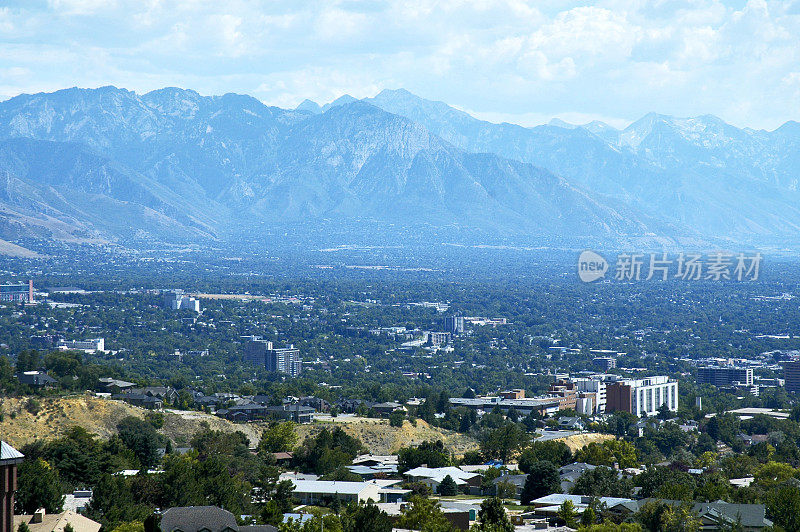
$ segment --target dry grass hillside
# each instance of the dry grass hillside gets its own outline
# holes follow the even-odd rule
[[[0,423],[0,437],[15,446],[20,446],[38,439],[48,440],[57,437],[73,426],[79,426],[106,439],[115,433],[117,422],[127,416],[143,417],[148,411],[119,401],[110,400],[87,395],[56,398],[42,398],[36,399],[40,406],[38,413],[34,414],[26,407],[29,400],[24,398],[6,398],[2,400],[3,419]],[[179,445],[187,443],[202,426],[202,422],[206,422],[212,429],[230,432],[239,430],[245,433],[255,445],[258,441],[263,427],[252,424],[238,425],[211,415],[194,412],[181,412],[165,411],[163,433]]]
[[[570,449],[573,452],[591,443],[600,443],[604,441],[614,439],[614,436],[608,434],[592,433],[584,433],[578,434],[559,439],[559,441],[563,441]]]
[[[48,440],[57,437],[76,424],[105,439],[116,433],[116,425],[120,419],[130,415],[143,418],[147,410],[116,401],[87,395],[55,398],[38,398],[39,410],[35,415],[26,408],[28,398],[4,398],[0,410],[3,415],[0,424],[0,437],[15,446],[20,446],[38,439]],[[403,445],[413,444],[432,439],[442,439],[457,455],[477,447],[477,442],[469,437],[432,427],[420,419],[415,427],[406,422],[402,428],[391,427],[386,420],[358,418],[339,418],[337,425],[342,426],[349,434],[359,437],[374,454],[383,454],[396,451]],[[206,423],[211,429],[227,432],[242,431],[249,439],[252,446],[257,445],[264,427],[263,423],[236,424],[206,413],[187,411],[165,410],[164,415],[164,427],[159,431],[167,436],[178,446],[187,444],[195,433]],[[326,426],[330,427],[333,423],[319,422],[298,427],[300,440],[309,435],[314,435]]]
[[[298,432],[301,440],[307,436],[313,436],[325,427],[341,426],[349,435],[358,437],[368,448],[374,454],[394,454],[403,446],[416,445],[426,440],[442,440],[451,451],[459,457],[467,451],[478,448],[478,442],[470,436],[429,426],[424,420],[416,420],[416,427],[408,421],[404,422],[402,427],[390,427],[388,420],[382,419],[358,418],[349,418],[342,422],[338,417],[336,421],[316,423],[299,427]]]
[[[18,447],[39,439],[47,440],[57,437],[76,424],[106,439],[115,433],[118,421],[127,416],[145,417],[146,410],[121,402],[86,395],[36,399],[40,409],[34,415],[27,406],[29,398],[6,398],[1,400],[0,438]],[[387,454],[394,453],[403,446],[416,445],[425,440],[441,440],[457,456],[462,456],[464,452],[478,448],[478,442],[470,436],[429,426],[424,420],[417,420],[415,426],[406,420],[402,427],[390,427],[388,420],[342,416],[297,427],[300,441],[316,434],[325,427],[341,426],[348,434],[358,437],[373,454]],[[249,438],[252,447],[257,445],[264,427],[263,423],[236,424],[206,413],[186,411],[166,410],[164,414],[164,426],[160,431],[179,446],[188,444],[194,434],[206,424],[212,429],[227,432],[241,431]],[[608,435],[588,433],[574,435],[562,440],[574,451],[592,442],[599,442],[613,437]]]

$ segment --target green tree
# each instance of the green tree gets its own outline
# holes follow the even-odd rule
[[[438,491],[439,495],[446,496],[453,496],[458,494],[458,488],[456,483],[450,475],[446,475],[438,487]]]
[[[643,505],[634,517],[643,527],[646,531],[653,532],[696,532],[700,530],[700,522],[696,515],[692,513],[690,506],[670,504],[662,501],[652,500]]]
[[[610,468],[600,466],[592,470],[584,472],[576,481],[572,490],[573,494],[597,496],[624,497],[623,498],[631,497],[632,487],[630,480],[619,478],[617,472]]]
[[[24,460],[18,469],[18,484],[15,503],[17,508],[17,512],[23,514],[31,514],[40,508],[44,508],[47,513],[58,513],[62,511],[64,496],[61,490],[61,483],[57,472],[51,465],[41,458]]]
[[[479,524],[474,527],[476,532],[514,532],[514,526],[511,522],[500,499],[495,497],[484,500],[479,511],[478,516]]]
[[[621,468],[636,467],[639,463],[638,453],[635,446],[631,443],[623,440],[608,440],[601,443],[593,442],[575,453],[575,460],[595,465],[612,466],[616,463]]]
[[[497,428],[484,433],[481,437],[481,452],[486,456],[500,459],[505,463],[510,457],[514,455],[526,445],[531,437],[517,423],[507,423]]]
[[[113,529],[113,532],[145,532],[145,528],[143,522],[139,521],[135,521],[131,522],[123,523]],[[67,532],[66,527],[63,532]]]
[[[401,473],[425,464],[429,467],[433,468],[444,467],[452,465],[452,458],[449,452],[445,449],[444,444],[441,440],[436,441],[423,441],[418,447],[407,447],[401,448],[398,452],[398,460],[399,464],[398,468]]]
[[[773,521],[777,525],[781,527],[786,531],[795,531],[800,530],[800,488],[794,485],[786,485],[770,492],[767,498],[767,510]]]
[[[382,511],[374,504],[370,502],[365,505],[360,505],[348,510],[342,518],[343,532],[363,532],[367,531],[374,532],[391,532],[393,527],[392,522],[388,515]]]
[[[295,450],[293,462],[305,471],[322,475],[332,472],[340,467],[350,465],[357,455],[365,450],[363,443],[357,438],[349,436],[341,427],[337,427],[332,430],[325,428],[312,438],[306,438],[302,445]]]
[[[573,528],[577,528],[577,518],[578,514],[574,506],[574,504],[571,500],[567,499],[561,505],[557,513],[558,517],[564,522],[566,526]]]
[[[163,439],[161,435],[157,433],[155,427],[150,423],[132,416],[125,417],[117,424],[118,434],[123,443],[136,454],[143,467],[151,467],[157,463],[159,459],[159,449],[162,443]]]
[[[527,505],[533,500],[560,491],[561,485],[560,477],[558,469],[552,462],[546,461],[539,461],[531,465],[521,495],[521,500],[522,504]]]
[[[409,499],[410,505],[403,510],[397,525],[400,528],[416,530],[423,532],[455,532],[455,528],[444,515],[440,508],[439,503],[431,499],[414,495]]]
[[[263,431],[258,447],[259,452],[273,453],[282,452],[290,452],[294,450],[298,440],[295,423],[288,421],[287,422],[273,423]]]
[[[405,418],[405,414],[402,410],[398,410],[390,413],[389,420],[390,426],[399,428],[403,426],[403,422]]]
[[[603,513],[606,509],[604,503],[601,503],[597,497],[592,497],[583,513],[582,512],[580,522],[582,527],[589,527],[595,524],[600,520]]]
[[[563,466],[573,462],[573,457],[570,448],[562,441],[551,440],[544,442],[539,442],[534,440],[531,445],[524,450],[521,455],[519,461],[519,469],[524,473],[530,473],[530,467],[533,463],[541,461],[548,461],[558,466]]]
[[[674,498],[669,496],[677,493],[689,495],[687,497],[681,496],[677,497],[678,500],[691,499],[696,488],[696,484],[693,478],[687,473],[665,467],[658,466],[649,468],[649,469],[636,477],[636,484],[641,486],[640,496],[644,498],[656,497],[669,498]]]

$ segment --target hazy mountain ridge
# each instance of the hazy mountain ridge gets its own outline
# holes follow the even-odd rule
[[[748,240],[792,233],[800,222],[798,183],[800,172],[800,124],[789,122],[772,132],[736,128],[713,116],[684,119],[650,113],[621,131],[599,121],[579,126],[556,120],[547,125],[530,128],[482,121],[440,102],[426,101],[402,89],[384,91],[366,100],[388,111],[411,118],[460,148],[477,152],[487,151],[547,168],[593,193],[614,197],[634,209],[679,227],[692,228],[705,235]]]
[[[188,89],[166,88],[141,95],[111,86],[98,89],[69,89],[47,94],[22,95],[0,103],[0,217],[0,236],[12,238],[37,215],[61,224],[49,237],[60,238],[63,232],[90,237],[182,240],[230,238],[243,228],[303,220],[368,220],[401,226],[461,227],[522,238],[595,237],[612,241],[631,237],[678,238],[714,238],[739,233],[742,240],[797,234],[800,218],[792,170],[799,167],[800,125],[791,122],[772,133],[737,129],[711,117],[683,120],[651,114],[620,132],[600,122],[579,126],[564,124],[531,128],[480,121],[441,102],[423,100],[405,91],[386,91],[362,102],[346,96],[324,106],[306,100],[295,111],[270,107],[249,96],[230,94],[208,98]]]

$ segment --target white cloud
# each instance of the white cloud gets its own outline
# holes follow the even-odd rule
[[[515,0],[375,0],[366,3],[341,0],[301,2],[294,0],[229,0],[221,3],[196,0],[50,0],[45,4],[7,0],[0,11],[0,73],[4,73],[2,93],[91,85],[114,84],[141,91],[167,85],[185,85],[207,94],[233,91],[252,94],[270,103],[292,106],[306,97],[326,101],[345,93],[366,97],[385,87],[404,87],[425,97],[442,100],[486,115],[531,122],[536,117],[599,117],[617,124],[651,111],[684,115],[712,113],[738,124],[770,128],[787,119],[799,119],[797,67],[800,62],[800,3],[749,0],[737,9],[720,0],[550,0],[546,2]]]

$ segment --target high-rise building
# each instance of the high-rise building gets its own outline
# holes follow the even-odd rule
[[[785,388],[788,393],[800,392],[800,360],[795,360],[791,361],[783,362],[785,383]]]
[[[200,302],[198,299],[185,295],[182,290],[174,290],[165,293],[165,298],[164,300],[165,308],[173,310],[190,310],[200,314]]]
[[[754,382],[753,372],[753,368],[723,367],[702,367],[698,369],[698,375],[697,380],[698,384],[709,384],[717,386],[729,386],[735,383],[741,384],[745,386],[752,386]]]
[[[274,348],[272,342],[264,339],[258,336],[246,336],[244,346],[244,359],[249,362],[259,365],[263,365],[267,370],[287,374],[293,377],[298,376],[302,370],[302,361],[299,354],[299,349],[293,347],[293,345],[287,348]]]
[[[595,357],[593,360],[593,364],[603,371],[607,371],[611,369],[616,368],[616,359],[612,357]]]
[[[30,280],[26,283],[12,283],[0,284],[0,301],[8,301],[28,303],[35,303],[34,294],[33,281]]]
[[[678,383],[670,380],[665,376],[655,376],[643,379],[629,379],[608,383],[606,387],[606,412],[621,411],[629,412],[641,417],[652,416],[658,413],[660,407],[665,404],[670,411],[678,411]]]
[[[460,316],[447,316],[443,318],[444,324],[444,330],[451,333],[456,334],[460,334],[464,332],[464,318]]]

